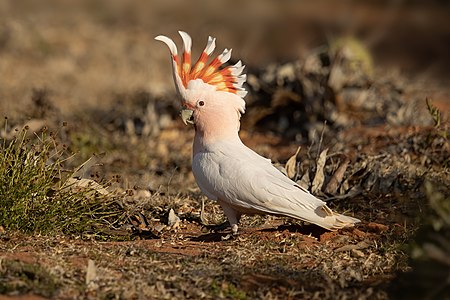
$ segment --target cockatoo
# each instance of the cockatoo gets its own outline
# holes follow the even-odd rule
[[[206,46],[195,65],[191,65],[191,53],[192,39],[186,32],[179,31],[184,47],[181,57],[173,40],[161,34],[154,39],[164,42],[170,50],[175,86],[181,98],[182,109],[181,116],[185,124],[194,124],[195,134],[193,145],[192,170],[198,186],[207,197],[218,202],[222,208],[231,226],[232,233],[237,234],[240,217],[244,214],[267,214],[292,217],[318,225],[329,230],[335,230],[353,225],[360,220],[333,212],[325,203],[294,182],[273,166],[270,160],[261,156],[243,144],[239,137],[240,119],[245,110],[244,98],[247,93],[243,87],[246,77],[243,73],[244,65],[239,61],[233,65],[223,66],[231,57],[231,50],[226,49],[208,64],[208,60],[215,47],[215,38],[209,37]]]

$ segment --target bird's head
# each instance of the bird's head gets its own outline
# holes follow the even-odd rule
[[[191,51],[192,41],[190,36],[182,31],[178,31],[183,41],[183,53],[180,57],[176,46],[172,39],[161,35],[154,39],[164,42],[168,46],[171,54],[174,81],[178,92],[181,97],[181,103],[183,107],[181,114],[182,119],[185,124],[191,123],[201,130],[204,126],[210,127],[217,123],[224,124],[230,122],[237,122],[238,129],[240,116],[245,112],[245,102],[243,98],[247,93],[242,86],[246,79],[246,75],[242,73],[244,67],[240,61],[233,65],[222,66],[228,62],[231,57],[231,50],[225,49],[220,55],[208,62],[210,55],[215,50],[215,38],[208,37],[208,41],[206,46],[195,65],[191,65]]]

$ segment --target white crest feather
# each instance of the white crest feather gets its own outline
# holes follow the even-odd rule
[[[178,31],[183,41],[184,48],[184,52],[190,53],[191,51],[192,44],[192,40],[190,36],[186,32],[182,31]]]
[[[216,39],[210,36],[209,35],[207,45],[204,50],[204,52],[208,55],[210,55],[214,50],[216,45],[215,44]]]
[[[229,49],[229,50],[225,48],[223,52],[218,57],[219,61],[223,64],[227,62],[231,57],[231,55],[232,49]]]
[[[159,35],[154,39],[160,41],[166,44],[168,47],[172,55],[176,56],[178,53],[176,45],[173,41],[173,40],[167,37],[168,36],[161,35]]]

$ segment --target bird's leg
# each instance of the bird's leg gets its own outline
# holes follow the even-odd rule
[[[200,220],[202,224],[202,225],[206,225],[208,224],[207,220],[205,216],[205,201],[203,197],[202,197],[201,201],[201,205]]]
[[[241,215],[241,214],[230,206],[223,202],[224,201],[219,201],[219,203],[221,206],[230,224],[233,235],[236,235],[238,231],[238,225]]]
[[[200,224],[211,230],[216,231],[220,231],[225,229],[229,227],[229,221],[227,221],[219,225],[209,225],[205,214],[205,198],[202,197],[201,200],[200,223],[201,222]]]

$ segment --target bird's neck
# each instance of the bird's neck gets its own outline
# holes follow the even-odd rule
[[[198,113],[194,115],[195,130],[194,147],[194,155],[199,152],[204,151],[208,151],[208,147],[220,142],[225,142],[229,141],[233,142],[240,141],[239,134],[238,134],[240,127],[240,114],[233,109],[225,109],[220,106],[218,108],[212,107],[210,109],[207,113]]]
[[[196,126],[195,131],[194,143],[193,148],[193,155],[194,155],[200,152],[208,151],[211,147],[217,143],[222,142],[241,142],[238,132],[238,128],[230,128],[231,130],[226,130],[226,128],[223,130],[218,129],[213,131],[209,129],[205,130]]]

